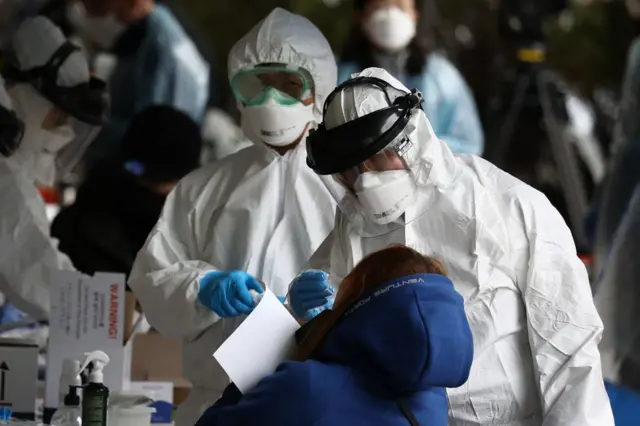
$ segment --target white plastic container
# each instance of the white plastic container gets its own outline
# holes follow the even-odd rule
[[[156,409],[152,407],[143,407],[121,408],[115,407],[108,410],[107,422],[107,426],[147,426],[151,425],[151,415],[156,412]]]

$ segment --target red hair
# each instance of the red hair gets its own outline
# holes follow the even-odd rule
[[[344,314],[363,294],[395,279],[414,274],[428,273],[446,275],[445,269],[441,262],[431,257],[422,254],[408,247],[401,245],[395,245],[374,253],[361,260],[351,272],[341,283],[332,310],[314,322],[311,329],[299,346],[295,359],[299,361],[310,359],[323,343],[328,333],[333,329]]]

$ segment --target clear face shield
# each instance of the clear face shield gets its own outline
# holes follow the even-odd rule
[[[361,163],[339,173],[321,177],[340,205],[341,209],[351,218],[358,218],[359,216],[378,225],[386,226],[395,222],[405,225],[401,217],[411,203],[417,188],[414,172],[416,164],[412,162],[409,153],[414,150],[412,142],[407,137],[403,137]]]
[[[370,77],[360,77],[345,82],[330,95],[325,106],[325,121],[327,107],[338,93],[356,85],[369,85],[374,90],[382,90],[388,106],[328,130],[322,125],[310,135],[307,141],[308,165],[318,173],[340,208],[353,224],[354,230],[364,235],[373,236],[385,234],[405,225],[408,219],[405,213],[414,202],[421,170],[420,147],[412,137],[414,125],[411,117],[419,112],[422,97],[419,92],[406,93],[392,87],[383,80]]]
[[[79,120],[74,117],[69,116],[67,129],[72,137],[71,141],[57,151],[55,160],[56,170],[56,174],[58,178],[62,179],[78,165],[83,157],[88,147],[93,141],[100,131],[102,127],[98,125],[93,125]]]

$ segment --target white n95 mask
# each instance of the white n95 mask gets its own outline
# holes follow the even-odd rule
[[[415,181],[409,172],[405,170],[390,170],[392,171],[372,172],[366,172],[359,176],[354,185],[354,191],[360,204],[364,210],[365,216],[369,216],[374,222],[383,225],[394,221],[400,217],[405,211],[411,202],[416,191],[416,185]]]
[[[396,6],[390,6],[376,11],[363,22],[362,27],[364,32],[375,45],[391,53],[404,49],[416,35],[416,22],[405,12]]]
[[[279,105],[271,96],[264,104],[252,106],[246,106],[242,109],[243,119],[247,120],[247,124],[255,134],[259,137],[262,142],[275,147],[281,147],[286,146],[294,142],[300,137],[307,127],[310,122],[314,120],[313,109],[313,104],[306,106],[300,102],[290,105]]]

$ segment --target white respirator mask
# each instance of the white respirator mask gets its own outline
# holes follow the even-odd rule
[[[375,45],[390,53],[394,53],[405,48],[416,35],[416,22],[405,12],[395,5],[387,8],[377,10],[363,22],[362,27],[364,32]]]
[[[390,223],[399,218],[405,211],[412,201],[417,189],[415,181],[411,175],[407,170],[390,170],[392,171],[372,172],[365,172],[359,176],[354,185],[354,191],[360,204],[364,210],[365,216],[369,216],[375,223],[382,225]]]
[[[276,147],[281,147],[289,145],[296,141],[303,133],[311,121],[314,121],[313,104],[305,105],[300,102],[290,105],[282,105],[278,103],[270,96],[267,101],[260,105],[250,106],[245,106],[242,110],[243,119],[249,127],[261,141],[268,145]]]

